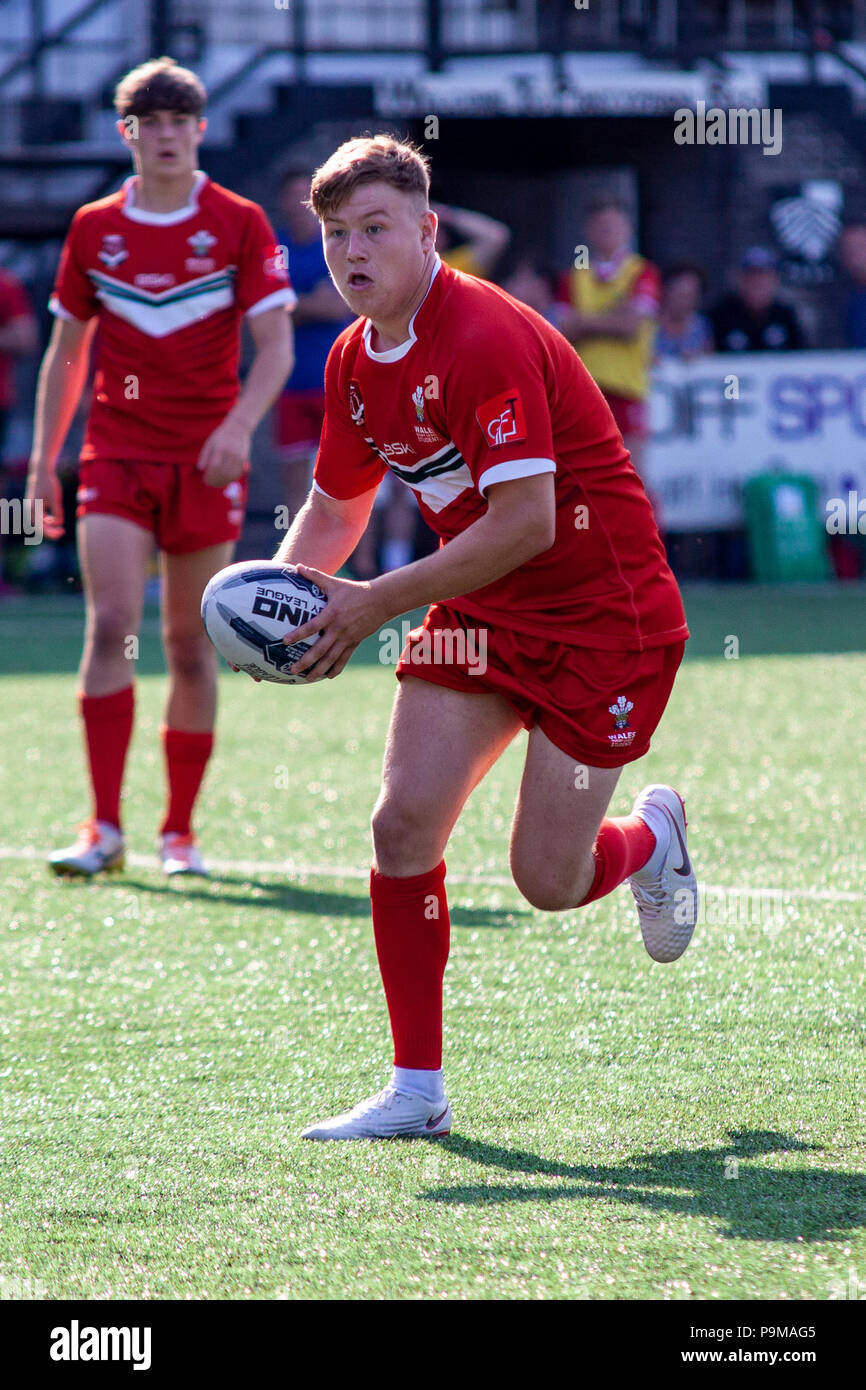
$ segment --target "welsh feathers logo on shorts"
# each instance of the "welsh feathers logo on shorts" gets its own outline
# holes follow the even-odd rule
[[[634,703],[621,694],[615,702],[608,707],[609,711],[614,717],[614,730],[607,736],[612,747],[627,747],[634,741],[635,731],[629,727],[629,715],[634,707]]]
[[[521,442],[526,439],[526,426],[521,397],[515,388],[485,402],[476,410],[476,418],[488,444],[492,449],[506,444]]]

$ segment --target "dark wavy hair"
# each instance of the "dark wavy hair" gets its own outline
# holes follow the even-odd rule
[[[140,64],[120,80],[115,91],[114,101],[115,109],[120,117],[149,115],[158,110],[168,110],[201,118],[205,107],[207,96],[204,85],[195,73],[178,65],[171,57],[163,56]]]

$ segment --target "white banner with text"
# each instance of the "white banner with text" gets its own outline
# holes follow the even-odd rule
[[[719,354],[684,363],[666,361],[654,370],[650,406],[651,437],[646,448],[644,474],[667,530],[713,530],[743,525],[742,484],[753,475],[777,471],[809,475],[816,480],[821,500],[846,496],[851,489],[866,495],[866,354],[854,351],[810,352],[769,354]]]

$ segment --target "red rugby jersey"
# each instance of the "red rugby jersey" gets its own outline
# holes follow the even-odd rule
[[[10,273],[0,267],[0,329],[17,319],[31,317],[33,312],[27,294],[16,278]],[[5,409],[14,404],[14,372],[15,356],[11,353],[0,351],[0,408]]]
[[[99,314],[93,399],[81,456],[195,464],[206,437],[219,425],[237,398],[240,319],[279,306],[293,307],[296,299],[267,217],[258,205],[212,182],[198,170],[188,206],[166,214],[140,210],[135,203],[136,176],[128,178],[120,191],[83,207],[75,214],[62,252],[50,306],[55,315],[82,320]]]
[[[556,538],[551,548],[482,588],[448,602],[474,618],[519,631],[544,634],[567,644],[613,650],[641,650],[682,640],[689,636],[678,586],[668,566],[651,507],[608,406],[574,349],[544,318],[492,284],[459,273],[437,260],[429,292],[410,323],[408,340],[386,352],[371,349],[369,320],[357,320],[337,338],[326,366],[326,414],[313,485],[335,499],[349,499],[377,486],[388,469],[413,489],[424,517],[445,543],[481,517],[487,509],[486,490],[494,482],[555,472]]]

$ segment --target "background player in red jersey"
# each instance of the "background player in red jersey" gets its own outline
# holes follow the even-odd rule
[[[88,875],[123,864],[120,798],[124,764],[133,724],[132,638],[140,626],[145,580],[154,545],[161,550],[163,642],[170,676],[163,734],[169,796],[161,830],[161,858],[167,874],[205,871],[191,828],[191,813],[212,748],[216,703],[216,659],[199,620],[200,595],[211,576],[229,562],[242,524],[252,432],[284,384],[292,363],[290,319],[294,296],[266,216],[258,206],[212,183],[197,167],[205,92],[197,76],[164,57],[134,69],[117,87],[118,130],[133,158],[135,172],[118,192],[78,210],[64,246],[51,305],[57,321],[40,372],[28,493],[43,509],[45,535],[56,538],[63,532],[62,501],[54,466],[86,379],[90,346],[98,322],[93,401],[81,457],[78,539],[86,602],[86,637],[80,673],[80,699],[94,799],[93,814],[72,846],[51,856],[52,868],[60,874]],[[240,318],[248,320],[256,352],[241,391],[238,380]]]
[[[348,142],[316,173],[311,189],[333,281],[360,318],[337,338],[326,368],[326,415],[311,495],[277,554],[324,588],[329,606],[291,639],[324,633],[294,668],[317,677],[338,675],[358,643],[385,621],[426,602],[433,605],[402,653],[381,791],[373,816],[372,912],[376,944],[395,1044],[393,1079],[379,1094],[303,1133],[311,1140],[443,1135],[452,1123],[441,1070],[443,976],[450,943],[443,850],[470,792],[521,728],[529,728],[527,756],[511,834],[511,869],[527,900],[546,911],[574,909],[630,880],[647,949],[656,960],[673,960],[686,949],[697,917],[696,881],[686,852],[684,806],[672,787],[646,787],[628,817],[605,817],[622,765],[643,755],[665,707],[688,635],[679,591],[667,565],[650,507],[607,404],[572,347],[546,320],[499,289],[442,265],[435,251],[436,218],[428,209],[428,161],[411,146],[382,136]],[[367,583],[331,578],[353,548],[367,520],[377,485],[388,468],[408,484],[444,543],[437,553]]]

